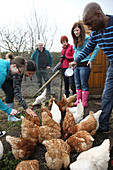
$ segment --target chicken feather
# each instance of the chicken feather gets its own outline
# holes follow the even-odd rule
[[[42,104],[46,99],[46,97],[47,89],[45,89],[42,94],[38,96],[35,100],[35,102],[31,105],[34,106],[40,104]]]
[[[110,159],[110,141],[109,139],[105,139],[101,145],[99,146],[94,147],[88,150],[83,152],[78,156],[76,161],[70,164],[70,170],[107,170],[108,168],[108,162]]]

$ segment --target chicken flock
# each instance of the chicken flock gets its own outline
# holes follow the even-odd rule
[[[22,121],[21,126],[21,137],[17,137],[6,135],[6,141],[11,145],[13,156],[14,154],[15,159],[21,159],[21,162],[17,165],[16,170],[32,169],[37,170],[39,169],[39,160],[29,160],[29,156],[33,154],[36,150],[36,146],[38,142],[45,146],[46,150],[45,157],[46,163],[49,169],[59,170],[63,167],[65,168],[69,167],[72,170],[108,170],[108,162],[110,159],[110,140],[108,139],[104,140],[100,146],[92,147],[94,139],[93,136],[99,128],[99,117],[103,110],[100,110],[95,113],[90,111],[88,116],[84,118],[84,110],[81,99],[75,108],[74,103],[76,99],[76,95],[71,96],[67,98],[64,94],[61,99],[58,103],[53,96],[50,97],[48,106],[45,105],[46,95],[46,88],[42,94],[42,95],[38,96],[33,105],[41,104],[41,121],[38,116],[34,117],[31,117],[26,113],[25,117],[21,116]],[[70,152],[77,152],[79,156],[77,158],[75,162],[70,163]],[[2,157],[0,152],[0,158]],[[1,143],[0,144],[3,147]],[[3,149],[2,152],[3,155]]]

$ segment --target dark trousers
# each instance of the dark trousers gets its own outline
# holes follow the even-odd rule
[[[102,96],[102,104],[101,106],[102,112],[99,119],[99,128],[103,130],[109,130],[109,120],[113,106],[113,64],[111,64],[108,69],[105,82],[104,88]]]
[[[69,86],[70,86],[73,93],[74,94],[76,94],[76,89],[74,81],[74,75],[69,77],[66,77],[65,74],[65,70],[68,68],[64,68],[62,69],[64,81],[65,90],[65,94],[67,98],[68,97],[70,92],[69,91]]]
[[[14,101],[14,93],[13,84],[13,80],[10,80],[6,79],[2,86],[2,90],[3,90],[6,96],[5,98],[5,102],[8,103],[13,103]]]
[[[37,70],[36,73],[38,83],[39,89],[42,87],[42,80],[43,78],[46,83],[49,79],[49,75],[48,70]],[[49,93],[50,89],[50,82],[47,86],[47,90]]]

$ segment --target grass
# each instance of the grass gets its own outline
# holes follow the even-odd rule
[[[0,164],[1,170],[15,170],[15,169],[17,165],[21,160],[16,160],[12,154],[12,151],[10,151],[6,154],[4,154],[2,160],[1,159]]]

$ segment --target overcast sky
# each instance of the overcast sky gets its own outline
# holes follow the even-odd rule
[[[103,12],[106,14],[112,14],[113,16],[113,0],[1,0],[0,7],[0,25],[2,26],[9,25],[7,26],[12,26],[16,23],[18,25],[24,25],[25,19],[29,19],[31,12],[32,14],[33,6],[39,12],[40,12],[47,9],[48,13],[48,17],[52,19],[50,20],[56,20],[58,30],[59,30],[58,36],[56,38],[56,43],[58,46],[59,51],[61,47],[60,41],[59,41],[61,36],[64,35],[68,36],[70,44],[71,42],[72,44],[71,29],[74,23],[75,22],[82,18],[82,13],[84,8],[87,3],[91,2],[95,2],[99,3],[102,8]]]

